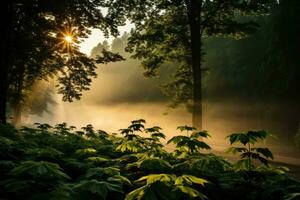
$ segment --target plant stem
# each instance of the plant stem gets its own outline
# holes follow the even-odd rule
[[[251,147],[249,142],[248,144],[248,153],[249,151],[248,160],[248,171],[252,170],[251,169],[251,156],[250,151],[251,153]]]

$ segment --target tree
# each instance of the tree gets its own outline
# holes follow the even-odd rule
[[[255,34],[241,40],[235,40],[224,38],[212,37],[205,39],[205,47],[206,51],[204,67],[210,67],[210,74],[205,79],[206,84],[203,91],[207,101],[219,104],[229,103],[234,106],[227,106],[226,110],[231,110],[235,112],[236,123],[240,127],[262,129],[268,130],[279,136],[281,141],[292,142],[291,138],[296,134],[299,126],[299,119],[300,107],[299,103],[300,97],[298,90],[300,72],[298,67],[299,59],[298,53],[299,51],[299,36],[300,31],[299,20],[300,20],[299,13],[300,5],[299,1],[292,0],[290,1],[282,1],[277,5],[272,7],[269,15],[249,16],[259,23],[260,28]],[[230,116],[229,112],[224,114],[225,108],[218,111],[223,116]],[[243,105],[247,105],[247,109],[240,109]]]
[[[109,15],[115,15],[115,11],[123,13],[127,11],[126,17],[132,21],[135,25],[135,30],[131,32],[127,50],[134,53],[133,58],[143,59],[142,66],[146,69],[145,76],[155,76],[159,67],[166,63],[172,63],[176,68],[175,76],[176,80],[168,84],[168,89],[173,90],[171,96],[179,103],[192,103],[193,125],[201,130],[202,126],[202,76],[205,69],[201,68],[204,54],[203,47],[203,38],[214,35],[230,36],[238,38],[244,37],[253,32],[258,28],[256,23],[250,20],[236,20],[236,16],[244,14],[262,13],[266,12],[275,1],[265,1],[261,2],[255,1],[213,0],[179,0],[170,2],[166,0],[148,1],[125,1],[115,0],[111,4],[115,9],[108,11]]]
[[[104,31],[105,35],[111,34],[116,35],[118,34],[117,26],[124,23],[116,17],[112,18],[104,17],[100,8],[108,6],[107,2],[103,0],[91,1],[42,1],[32,0],[28,1],[16,0],[14,1],[4,1],[1,9],[6,17],[2,19],[3,31],[0,36],[4,39],[1,44],[0,111],[0,123],[6,123],[7,103],[11,102],[11,107],[18,108],[21,101],[26,90],[30,90],[31,86],[38,80],[46,80],[58,75],[59,92],[64,95],[63,100],[70,101],[81,98],[82,91],[87,90],[93,77],[96,77],[95,69],[97,63],[106,63],[110,61],[116,61],[122,59],[119,55],[104,51],[101,57],[93,58],[89,58],[79,51],[78,44],[82,41],[78,38],[86,38],[90,32],[89,28],[98,28]]]

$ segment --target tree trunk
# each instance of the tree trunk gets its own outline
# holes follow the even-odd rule
[[[190,0],[189,17],[189,22],[191,38],[191,50],[192,56],[193,88],[193,107],[192,120],[193,126],[200,130],[202,130],[202,82],[201,59],[201,35],[200,16],[202,4],[202,0]]]
[[[0,75],[1,73],[0,80],[0,124],[6,124],[7,122],[6,117],[6,113],[7,95],[8,88],[7,85],[7,73],[5,69],[2,69],[1,68]],[[4,66],[2,61],[1,63],[1,66],[3,66],[3,68],[5,68],[5,64]]]
[[[2,3],[1,9],[1,13],[5,16],[1,18],[1,25],[2,27],[1,36],[0,36],[2,40],[1,45],[1,52],[0,65],[1,63],[0,70],[0,124],[5,124],[7,123],[6,114],[6,107],[8,99],[8,89],[9,85],[8,81],[9,61],[10,60],[9,56],[9,46],[11,29],[12,15],[12,1],[8,0],[7,0]]]
[[[23,97],[23,92],[25,72],[25,66],[23,65],[17,68],[19,68],[19,69],[17,73],[15,82],[14,83],[14,94],[12,99],[11,100],[11,105],[13,113],[12,122],[15,126],[18,126],[21,122],[22,109]]]

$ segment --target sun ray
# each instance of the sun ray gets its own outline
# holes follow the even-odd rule
[[[73,54],[75,47],[76,49],[77,33],[77,29],[69,23],[62,28],[63,29],[58,29],[58,33],[54,36],[59,40],[58,43],[54,46],[57,46],[54,48],[59,48],[62,53],[65,53],[70,55]]]

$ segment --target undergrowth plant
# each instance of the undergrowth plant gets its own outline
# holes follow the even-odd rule
[[[177,176],[173,174],[153,174],[142,177],[135,182],[145,182],[145,185],[132,191],[126,196],[125,200],[134,200],[138,199],[151,200],[155,199],[170,200],[191,198],[206,199],[208,198],[195,187],[192,187],[196,185],[204,186],[204,184],[208,182],[204,179],[196,177],[191,175],[187,175]]]
[[[237,168],[240,169],[245,169],[249,171],[255,168],[254,167],[252,160],[256,160],[260,161],[263,165],[268,165],[268,158],[273,159],[273,155],[271,151],[267,148],[259,147],[255,147],[256,143],[259,141],[264,141],[267,137],[271,135],[271,134],[265,131],[247,131],[249,132],[241,133],[234,133],[228,136],[231,145],[236,143],[240,145],[240,146],[231,147],[226,151],[228,152],[235,153],[233,154],[239,153],[240,155],[241,160],[239,160],[236,164]]]
[[[211,136],[206,132],[208,131],[202,131],[196,132],[196,128],[188,126],[180,126],[176,129],[178,129],[182,132],[186,132],[186,136],[181,135],[172,137],[167,143],[169,144],[171,143],[175,144],[177,154],[181,154],[182,157],[193,154],[197,153],[201,153],[199,152],[204,149],[207,150],[212,148],[202,140],[205,138],[207,138]]]
[[[145,119],[133,120],[128,127],[120,130],[120,134],[111,134],[101,130],[96,130],[91,124],[79,129],[73,126],[68,126],[65,122],[54,126],[38,123],[30,127],[24,127],[17,129],[10,125],[4,126],[0,124],[0,199],[11,200],[49,200],[73,200],[94,199],[111,200],[158,199],[173,200],[210,199],[214,200],[223,199],[297,199],[300,189],[300,183],[286,175],[286,169],[272,166],[268,164],[268,159],[273,157],[272,153],[266,148],[256,147],[256,142],[267,137],[269,133],[262,131],[251,131],[244,133],[233,134],[228,137],[232,144],[240,144],[231,148],[230,152],[240,153],[242,166],[238,168],[226,159],[209,152],[211,148],[204,140],[211,136],[205,131],[198,131],[194,128],[189,126],[181,126],[177,128],[184,134],[171,138],[167,143],[175,145],[175,153],[167,150],[163,144],[166,137],[160,126],[147,127]],[[251,183],[244,180],[242,170],[258,173],[259,178],[253,179]],[[258,160],[265,165],[255,168],[253,160]]]

